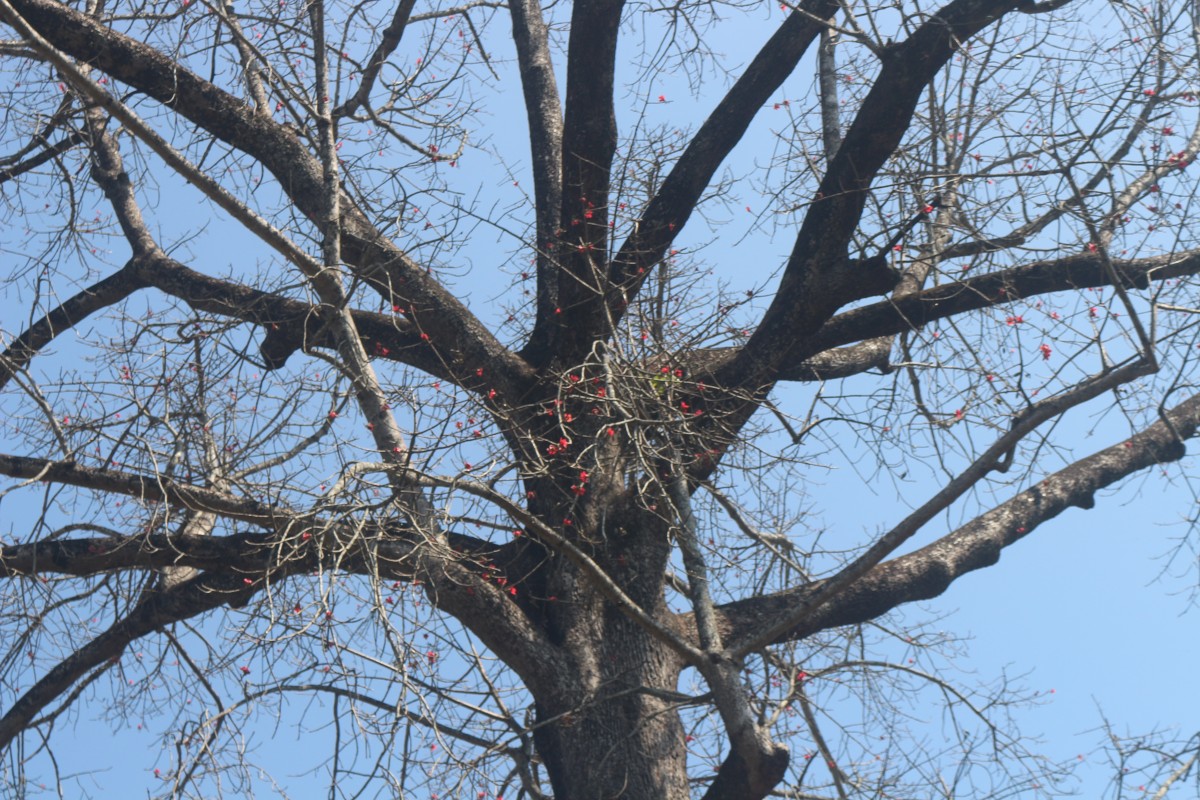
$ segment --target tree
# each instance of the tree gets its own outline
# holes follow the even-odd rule
[[[1187,487],[1178,463],[1200,424],[1196,314],[1195,158],[1199,149],[1197,8],[1169,0],[1142,7],[1084,0],[950,0],[946,3],[636,4],[605,0],[376,4],[0,0],[7,82],[3,129],[8,309],[0,376],[6,420],[5,638],[1,745],[10,752],[6,776],[19,791],[89,699],[113,718],[153,716],[166,732],[154,791],[175,797],[264,790],[244,727],[277,714],[321,740],[315,781],[334,795],[706,798],[1038,795],[1057,772],[1007,733],[1005,706],[1023,699],[1013,687],[962,688],[936,669],[945,640],[896,608],[938,595],[1071,507],[1092,508],[1098,493],[1146,470]],[[883,530],[826,532],[815,514],[824,462],[837,459],[899,497]],[[905,716],[907,696],[943,701],[954,733],[927,738]],[[1193,773],[1194,740],[1144,767],[1163,789]],[[1099,408],[1106,447],[1077,455],[1078,421]],[[520,81],[526,154],[514,149],[510,110]],[[748,266],[785,240],[791,250],[747,282]],[[1118,750],[1122,769],[1140,758],[1133,745]],[[759,37],[758,51],[718,55]]]

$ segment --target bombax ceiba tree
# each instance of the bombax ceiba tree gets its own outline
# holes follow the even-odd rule
[[[938,595],[1071,507],[1093,508],[1097,493],[1149,468],[1173,481],[1200,420],[1197,366],[1196,156],[1199,149],[1197,8],[1182,0],[1137,5],[1080,0],[642,5],[608,0],[415,3],[3,0],[4,392],[3,707],[0,729],[9,792],[54,780],[67,795],[113,778],[73,775],[72,730],[91,725],[155,730],[139,776],[152,794],[615,798],[1036,796],[1052,787],[1056,769],[1024,748],[1003,714],[1024,696],[1013,686],[956,686],[938,667],[950,640],[898,606]],[[1187,745],[1138,765],[1143,783],[1166,787],[1188,775]],[[1107,445],[1077,454],[1069,441],[1098,408]],[[859,470],[858,500],[822,487],[837,465]],[[272,747],[279,730],[293,731],[308,772]],[[922,732],[912,710],[941,707],[938,730]],[[873,528],[863,522],[868,483],[881,500]]]

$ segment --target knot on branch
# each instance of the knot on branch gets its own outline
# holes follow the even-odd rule
[[[867,258],[852,262],[848,273],[860,288],[859,296],[863,297],[888,294],[897,286],[903,277],[900,271],[889,265],[886,255],[878,254]]]
[[[1161,463],[1175,462],[1181,460],[1187,453],[1186,444],[1176,436],[1172,436],[1170,440],[1158,448],[1156,453]]]
[[[302,337],[297,330],[298,326],[293,323],[280,322],[265,326],[266,334],[260,346],[260,351],[265,367],[270,370],[282,368],[288,360],[301,346]]]

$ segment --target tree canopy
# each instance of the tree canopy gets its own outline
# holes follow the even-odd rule
[[[647,798],[1037,797],[1054,795],[1061,768],[1039,757],[1008,723],[1017,688],[960,684],[943,666],[954,643],[905,605],[937,596],[1070,508],[1102,507],[1104,490],[1148,473],[1192,499],[1184,458],[1200,422],[1195,158],[1200,151],[1200,8],[1185,1],[997,0],[653,4],[616,0],[345,3],[328,0],[0,0],[4,89],[0,160],[4,223],[0,488],[0,743],[8,789],[24,797],[40,782],[73,797],[105,783],[57,756],[77,725],[146,720],[160,752],[146,763],[146,791],[159,796]],[[1195,741],[1116,747],[1119,764],[1157,792],[1194,776]],[[277,729],[309,732],[300,769],[253,732]],[[858,476],[862,501],[825,489],[834,468]],[[1175,555],[1195,559],[1190,526]]]

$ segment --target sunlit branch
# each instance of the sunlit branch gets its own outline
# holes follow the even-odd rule
[[[210,6],[216,14],[229,29],[239,56],[243,77],[247,91],[253,101],[254,109],[258,114],[269,115],[271,111],[270,102],[266,92],[260,67],[263,62],[261,55],[253,46],[243,32],[237,13],[230,0],[212,0]]]
[[[838,99],[836,50],[837,38],[828,28],[822,31],[817,55],[818,65],[818,82],[824,156],[827,164],[832,162],[841,143],[840,106]]]
[[[705,797],[721,798],[736,787],[747,797],[753,797],[778,783],[788,762],[787,749],[773,740],[769,729],[759,724],[751,706],[749,694],[742,681],[740,664],[726,657],[709,586],[709,570],[698,540],[698,524],[692,508],[691,496],[685,475],[677,474],[669,478],[664,488],[679,521],[676,536],[685,570],[698,640],[706,658],[695,665],[710,686],[717,709],[725,725],[731,749]]]
[[[734,632],[730,648],[745,652],[762,639],[761,632],[770,627],[775,633],[774,641],[796,641],[828,628],[872,620],[905,603],[937,597],[962,575],[997,563],[1003,549],[1031,533],[1035,528],[1072,507],[1092,509],[1096,493],[1147,467],[1179,460],[1186,453],[1182,438],[1193,438],[1200,427],[1200,394],[1166,411],[1166,418],[1121,442],[1063,468],[930,545],[915,552],[880,564],[864,574],[856,584],[819,609],[810,601],[824,589],[822,582],[777,594],[734,602],[721,607],[724,629]],[[779,619],[798,619],[795,628],[776,630]],[[797,615],[800,608],[812,611]]]
[[[823,581],[808,600],[786,617],[746,638],[735,652],[739,658],[779,638],[782,634],[799,626],[824,604],[835,603],[839,593],[845,592],[885,558],[894,552],[934,517],[961,497],[992,471],[1006,469],[1013,450],[1022,439],[1047,421],[1058,417],[1070,409],[1154,371],[1154,363],[1140,360],[1087,380],[1064,392],[1036,403],[1014,417],[1010,430],[1001,436],[965,469],[949,481],[932,497],[885,534],[833,577]]]

